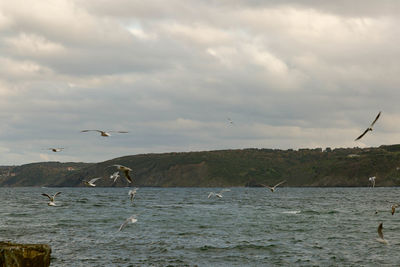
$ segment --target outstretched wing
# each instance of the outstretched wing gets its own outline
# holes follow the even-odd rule
[[[132,180],[129,174],[129,170],[125,170],[124,173],[126,178],[129,183],[132,183]]]
[[[58,195],[62,193],[60,192],[58,192],[53,195],[53,199]]]
[[[379,223],[381,224],[379,225],[377,230],[378,234],[381,239],[384,239],[383,232],[382,231],[383,227],[383,223]]]
[[[355,141],[360,140],[369,130],[370,129],[366,129],[360,136],[355,139]]]
[[[128,220],[127,218],[123,224],[122,223],[118,231],[120,231],[124,228],[126,227],[126,226],[129,222],[129,217]]]
[[[40,195],[46,196],[50,199],[48,200],[51,200],[51,198],[48,194],[44,193],[43,193]]]
[[[93,183],[102,178],[100,177],[96,177],[98,178],[94,178],[89,181],[89,183]]]
[[[371,124],[370,126],[372,129],[373,126],[376,122],[380,116],[381,114],[381,113],[380,111],[374,120]]]
[[[208,198],[209,198],[214,195],[216,194],[214,192],[210,192],[208,196]]]
[[[261,184],[260,183],[261,186],[266,187],[270,189],[271,189],[273,188],[267,185]]]
[[[109,132],[122,133],[130,133],[127,131],[107,131]]]
[[[274,187],[276,187],[286,182],[286,180],[285,180],[283,181],[282,181],[275,185]]]

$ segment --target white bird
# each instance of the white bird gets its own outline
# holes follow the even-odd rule
[[[276,190],[276,186],[277,187],[287,181],[285,180],[283,181],[282,181],[272,187],[271,187],[267,185],[261,184],[261,185],[270,189],[272,193],[273,192]]]
[[[382,231],[383,227],[383,223],[380,223],[377,230],[378,234],[380,238],[377,239],[377,241],[381,243],[388,244],[388,241],[384,239],[383,233]]]
[[[108,131],[108,132],[101,130],[83,130],[80,132],[84,132],[95,131],[99,132],[101,136],[106,137],[112,136],[111,135],[110,133],[112,132],[119,133],[129,133],[126,131]]]
[[[55,193],[53,196],[51,196],[45,193],[40,194],[47,197],[48,197],[50,201],[48,203],[49,206],[56,206],[55,202],[54,201],[56,196],[62,193],[60,192]]]
[[[133,223],[137,222],[137,218],[136,220],[135,215],[130,216],[132,217],[127,218],[123,224],[122,223],[118,231],[120,231],[126,227],[128,225],[126,224]]]
[[[130,197],[131,202],[133,202],[133,200],[135,196],[138,189],[139,188],[134,188],[134,189],[129,191],[128,194]]]
[[[111,179],[115,180],[113,181],[115,184],[116,181],[120,176],[119,172],[117,171],[118,172],[114,172],[110,177],[110,179]]]
[[[372,187],[375,187],[375,181],[376,177],[374,175],[373,177],[369,177],[369,182],[370,182]]]
[[[225,192],[227,192],[231,190],[229,189],[222,189],[219,193],[211,192],[209,193],[208,198],[212,197],[213,196],[217,196],[215,197],[221,198],[223,197],[222,193]]]
[[[360,140],[368,131],[372,131],[373,129],[373,127],[376,122],[380,116],[381,115],[381,111],[380,111],[374,120],[371,124],[360,136],[355,139],[355,141]]]
[[[48,148],[48,150],[51,150],[53,152],[60,152],[65,149],[63,148]]]
[[[89,186],[94,187],[96,186],[95,182],[100,179],[102,178],[100,177],[96,177],[98,178],[94,178],[88,181],[84,180],[82,181],[86,184],[85,185]]]
[[[128,167],[121,165],[115,164],[107,167],[115,167],[120,171],[124,172],[125,177],[128,182],[128,183],[132,183],[132,180],[129,174],[132,169]]]

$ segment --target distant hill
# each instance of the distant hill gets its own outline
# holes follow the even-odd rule
[[[96,177],[105,177],[97,182],[98,186],[145,186],[168,187],[217,187],[240,186],[258,186],[262,184],[274,184],[282,180],[288,180],[283,186],[368,186],[368,177],[377,175],[376,186],[400,186],[400,144],[373,148],[362,148],[316,149],[284,150],[262,149],[246,149],[173,153],[135,155],[122,157],[99,163],[69,163],[49,162],[28,164],[20,166],[0,166],[0,186],[83,186],[82,179],[90,179]],[[108,177],[116,170],[108,166],[113,164],[121,164],[132,168],[134,184],[129,185],[122,176],[114,185]]]

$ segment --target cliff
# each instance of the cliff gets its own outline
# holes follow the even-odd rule
[[[10,266],[17,267],[46,267],[50,265],[50,259],[51,249],[48,245],[44,244],[17,244],[6,242],[0,242],[0,267],[6,267]]]
[[[273,184],[282,180],[287,180],[286,186],[368,186],[368,177],[377,175],[376,186],[400,186],[400,145],[393,145],[373,148],[366,148],[314,149],[286,150],[258,149],[247,149],[193,152],[133,155],[118,158],[95,164],[78,164],[74,170],[65,171],[66,163],[58,163],[59,170],[53,169],[54,178],[49,172],[33,175],[39,169],[48,163],[38,163],[27,170],[27,165],[9,167],[11,172],[15,174],[12,178],[0,178],[0,186],[84,186],[81,179],[88,179],[96,177],[105,177],[97,182],[98,186],[128,186],[123,176],[114,185],[109,177],[116,170],[109,166],[113,164],[119,164],[127,166],[133,169],[132,175],[134,182],[129,186],[194,187],[256,186],[260,184]],[[44,180],[42,176],[48,177]]]

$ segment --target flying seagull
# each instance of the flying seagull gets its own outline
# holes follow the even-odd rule
[[[132,183],[132,180],[129,174],[132,169],[128,167],[122,165],[116,164],[112,165],[107,167],[115,167],[120,171],[124,172],[125,177],[128,182],[128,183]]]
[[[82,181],[86,184],[85,185],[89,186],[94,187],[96,186],[95,182],[100,179],[102,178],[100,177],[96,177],[98,178],[94,178],[88,181],[84,180]]]
[[[55,193],[53,196],[51,196],[45,193],[43,193],[40,195],[46,196],[48,197],[50,201],[48,203],[49,206],[56,206],[55,202],[54,201],[56,196],[62,193],[60,192]]]
[[[219,193],[211,192],[209,193],[208,198],[212,197],[213,196],[217,196],[215,197],[221,198],[223,197],[222,193],[225,192],[230,191],[230,189],[222,189]]]
[[[60,152],[65,149],[63,148],[48,148],[48,150],[51,150],[53,152]]]
[[[128,193],[130,197],[131,202],[133,202],[135,196],[138,189],[139,188],[134,188],[134,189],[129,191]]]
[[[369,182],[370,182],[372,187],[375,187],[375,182],[376,178],[374,175],[373,177],[369,177]]]
[[[380,111],[374,120],[371,124],[360,136],[355,139],[355,141],[360,140],[368,131],[372,131],[373,129],[373,127],[376,122],[380,116],[381,114],[381,113]]]
[[[395,211],[395,209],[400,205],[396,204],[393,204],[391,207],[391,214],[394,215]]]
[[[272,187],[262,184],[261,185],[270,189],[272,193],[273,192],[276,190],[276,186],[277,187],[287,181],[286,180],[279,182],[279,183]]]
[[[380,223],[377,230],[378,234],[380,238],[377,239],[377,241],[385,244],[388,244],[388,241],[384,239],[383,233],[382,231],[383,227],[383,223]]]
[[[230,124],[233,125],[234,125],[234,123],[231,118],[228,117],[227,119]]]
[[[110,133],[112,132],[119,133],[129,133],[126,131],[108,131],[108,132],[101,130],[83,130],[80,132],[84,132],[95,131],[99,132],[101,136],[106,137],[112,136],[111,135]]]
[[[132,215],[132,216],[126,219],[125,221],[120,227],[118,231],[120,231],[124,229],[124,228],[128,225],[126,224],[133,223],[137,222],[137,218],[136,220],[135,215]]]
[[[110,179],[111,179],[115,180],[113,181],[115,184],[116,181],[120,176],[119,172],[117,171],[118,172],[114,172],[110,177]]]

